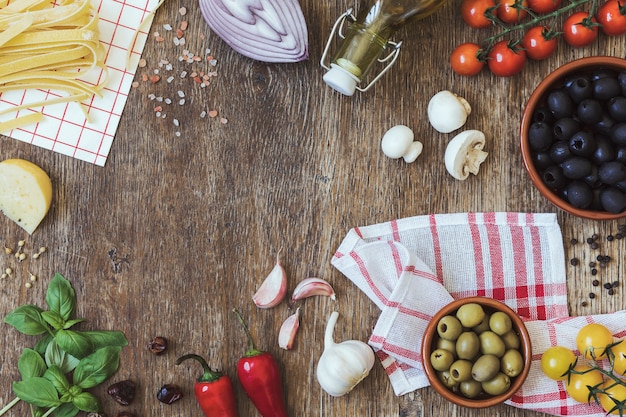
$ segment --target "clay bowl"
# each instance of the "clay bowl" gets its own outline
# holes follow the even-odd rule
[[[494,406],[502,403],[511,397],[521,387],[528,375],[531,364],[532,354],[531,341],[527,330],[521,318],[510,308],[501,302],[485,297],[469,297],[456,300],[442,308],[432,319],[427,326],[422,343],[422,358],[425,372],[433,389],[449,401],[460,406],[471,408],[485,408]],[[510,378],[510,387],[504,392],[497,395],[490,395],[484,392],[473,398],[468,398],[461,393],[458,388],[449,388],[439,377],[440,373],[433,368],[431,361],[431,354],[437,347],[439,336],[437,328],[439,322],[443,317],[456,314],[459,307],[472,303],[481,305],[484,312],[489,316],[496,312],[503,312],[510,317],[512,324],[512,331],[516,334],[519,341],[518,350],[522,357],[523,366],[519,374]]]
[[[533,116],[538,108],[545,106],[545,101],[548,94],[554,90],[562,87],[575,76],[583,74],[591,75],[594,71],[609,69],[619,72],[626,70],[626,59],[603,56],[578,59],[564,65],[555,70],[542,80],[531,95],[523,112],[521,124],[521,150],[523,162],[532,182],[542,195],[558,208],[579,217],[597,220],[611,220],[626,217],[626,210],[616,213],[606,211],[600,207],[586,208],[578,208],[571,204],[564,195],[558,193],[546,185],[542,177],[544,170],[538,169],[534,158],[537,153],[531,150],[528,139],[528,131],[533,121]],[[591,128],[586,125],[587,130]]]

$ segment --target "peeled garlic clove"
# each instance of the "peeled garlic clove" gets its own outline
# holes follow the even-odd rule
[[[434,129],[442,133],[449,133],[462,127],[465,123],[469,114],[471,113],[471,106],[466,100],[447,90],[443,90],[433,96],[429,102],[427,110],[429,120]]]
[[[279,304],[285,297],[287,290],[287,280],[285,271],[280,262],[277,254],[276,263],[272,270],[268,275],[252,298],[256,306],[260,308],[271,308]]]
[[[314,277],[310,277],[301,281],[295,288],[289,304],[292,305],[295,301],[314,296],[320,295],[329,297],[333,300],[335,300],[335,293],[333,288],[325,279]]]
[[[299,325],[300,307],[298,307],[295,313],[289,316],[283,323],[281,327],[279,332],[278,341],[279,347],[289,351],[293,346],[294,341]]]

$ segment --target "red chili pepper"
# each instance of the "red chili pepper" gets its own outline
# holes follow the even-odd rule
[[[239,312],[235,308],[233,310],[244,328],[248,338],[249,347],[244,356],[240,358],[237,364],[237,376],[244,390],[262,416],[265,417],[288,417],[283,395],[283,389],[280,371],[277,363],[270,353],[256,349],[250,332]]]
[[[195,396],[198,404],[206,417],[238,417],[235,395],[232,383],[228,376],[216,371],[212,370],[204,359],[198,355],[194,354],[186,354],[177,359],[177,365],[188,359],[193,359],[199,361],[205,371],[197,380],[194,387]]]

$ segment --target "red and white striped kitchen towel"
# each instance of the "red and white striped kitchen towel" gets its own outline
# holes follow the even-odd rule
[[[453,299],[470,296],[487,296],[503,302],[515,310],[525,321],[533,343],[533,364],[526,383],[507,403],[514,406],[562,416],[605,416],[600,407],[594,404],[578,404],[566,395],[563,382],[554,382],[543,375],[540,366],[541,355],[548,347],[557,344],[574,348],[577,330],[588,322],[602,322],[619,338],[626,336],[623,324],[626,320],[626,311],[605,315],[568,317],[565,258],[561,231],[554,214],[502,213],[459,213],[418,216],[350,230],[332,259],[332,264],[355,284],[382,310],[368,343],[373,347],[387,373],[396,394],[401,395],[429,385],[420,358],[422,335],[429,320],[438,310]]]

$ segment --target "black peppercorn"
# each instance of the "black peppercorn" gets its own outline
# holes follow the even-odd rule
[[[593,268],[596,267],[596,262],[593,262],[593,261],[589,263],[589,267]]]
[[[586,241],[588,244],[591,244],[595,241],[591,238],[587,238]]]
[[[575,258],[573,258],[570,260],[570,264],[573,266],[575,266],[579,265],[579,259]]]
[[[598,249],[599,245],[595,242],[594,242],[590,245],[591,249]]]
[[[592,285],[595,286],[599,286],[599,280],[595,279],[592,281]]]
[[[593,293],[589,293],[589,297],[590,299],[594,299],[595,298],[595,294]]]
[[[122,405],[126,406],[130,404],[133,400],[135,395],[135,391],[136,387],[134,382],[130,380],[124,380],[113,384],[108,387],[107,392],[115,401]]]
[[[614,295],[614,290],[611,288],[607,291],[608,295]]]
[[[608,289],[612,288],[612,283],[606,283],[602,286],[606,289]]]
[[[588,306],[588,302],[586,301],[582,301],[581,306],[585,307]]]
[[[595,276],[596,274],[597,276],[597,272],[598,272],[596,268],[594,268],[591,270],[591,274]]]
[[[598,234],[593,234],[591,238],[595,241],[596,240],[600,237],[599,236]]]
[[[570,241],[571,245],[576,245],[578,242],[579,241],[575,238],[572,238]]]
[[[183,397],[183,393],[179,387],[173,384],[166,384],[160,388],[157,394],[157,399],[161,402],[170,405],[177,401]]]
[[[611,242],[611,240],[612,242],[614,238],[613,235],[608,235],[607,237],[607,241]]]
[[[619,286],[619,282],[618,281],[614,281],[612,284],[613,287],[616,288]]]
[[[617,233],[615,236],[616,239],[621,240],[623,238],[623,234],[621,233]]]
[[[168,342],[166,338],[165,337],[157,336],[149,342],[148,347],[148,348],[153,354],[158,355],[162,354],[166,351],[168,346]]]

